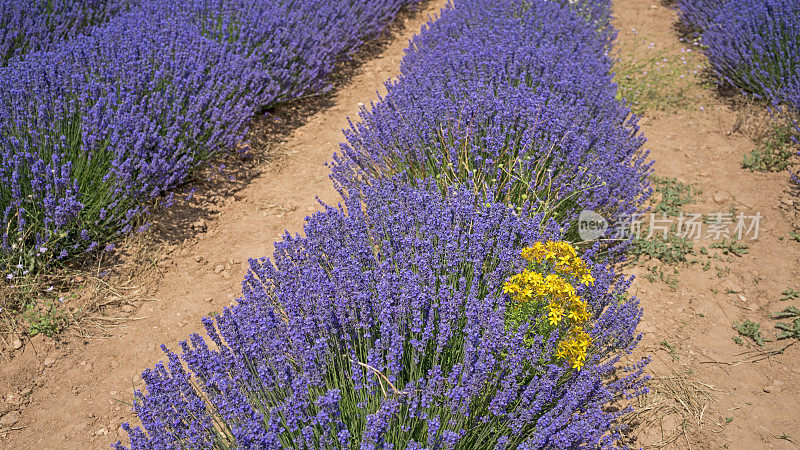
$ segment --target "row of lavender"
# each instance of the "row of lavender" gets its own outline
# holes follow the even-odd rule
[[[82,34],[89,34],[93,26],[104,23],[118,13],[133,5],[134,0],[32,0],[28,1],[10,0],[0,0],[0,66],[6,65],[10,59],[21,56],[29,52],[47,49],[61,42]]]
[[[700,35],[713,69],[721,84],[734,86],[744,93],[766,102],[795,125],[795,130],[800,130],[800,2],[793,0],[758,0],[745,2],[730,0],[679,0],[678,5],[682,21]],[[792,174],[793,180],[800,185],[800,176]]]
[[[31,28],[19,33],[8,27],[5,52],[13,55],[5,67],[0,67],[0,208],[2,231],[0,261],[9,279],[47,265],[53,261],[101,247],[118,233],[130,231],[150,200],[182,182],[196,165],[215,151],[240,145],[247,121],[263,108],[327,89],[326,79],[337,61],[383,29],[404,5],[414,4],[416,0],[341,0],[322,2],[307,0],[274,1],[198,0],[178,2],[163,0],[132,0],[117,2],[44,2],[40,9],[4,6],[4,21]]]
[[[700,34],[713,68],[720,80],[775,105],[783,105],[800,114],[800,3],[793,0],[760,0],[744,2],[729,0],[680,0],[678,4],[682,20]]]
[[[615,220],[642,206],[649,170],[635,122],[616,100],[608,55],[614,35],[609,23],[608,2],[533,0],[460,0],[449,6],[410,43],[397,80],[388,84],[388,96],[362,111],[332,165],[332,177],[342,195],[342,203],[306,218],[305,236],[283,236],[271,258],[252,259],[238,304],[204,321],[208,336],[192,335],[178,354],[163,348],[169,359],[142,373],[147,391],[137,391],[134,409],[144,428],[128,428],[132,448],[564,448],[616,446],[621,436],[620,412],[607,408],[610,402],[641,392],[643,361],[623,365],[621,355],[634,349],[641,310],[636,299],[625,293],[630,280],[613,270],[611,262],[620,255],[603,246],[569,243],[577,213],[591,207]]]

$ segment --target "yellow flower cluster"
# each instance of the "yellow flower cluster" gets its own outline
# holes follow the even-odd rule
[[[504,285],[503,291],[520,304],[527,302],[534,299],[548,301],[548,319],[551,325],[558,325],[565,316],[574,324],[582,324],[588,320],[589,315],[586,303],[578,297],[573,285],[559,275],[553,274],[543,275],[537,271],[526,269],[521,273],[515,275],[508,279]]]
[[[595,281],[583,260],[578,256],[574,247],[566,242],[539,242],[522,250],[522,255],[529,263],[529,268],[508,278],[502,290],[520,305],[531,301],[546,302],[547,317],[549,326],[558,326],[565,318],[570,330],[567,336],[559,345],[556,356],[570,362],[573,368],[579,369],[583,366],[591,339],[583,329],[590,317],[588,305],[577,295],[575,287],[567,279],[589,286]]]
[[[549,241],[545,243],[538,242],[522,250],[522,256],[528,261],[533,264],[546,264],[552,262],[555,266],[556,273],[575,276],[580,283],[588,286],[593,284],[595,281],[585,263],[577,254],[577,252],[573,246],[567,242],[561,241]]]
[[[559,342],[556,354],[557,357],[564,359],[570,362],[573,369],[581,369],[586,360],[588,349],[591,343],[591,339],[582,326],[575,326],[570,331],[565,339]]]

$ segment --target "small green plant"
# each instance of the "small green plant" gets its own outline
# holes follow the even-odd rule
[[[781,293],[783,295],[780,299],[781,301],[790,300],[800,299],[800,291],[796,290],[792,288],[788,288]]]
[[[800,242],[800,233],[794,232],[790,232],[789,234],[792,239],[798,242]]]
[[[778,322],[775,327],[782,331],[775,339],[780,340],[794,338],[800,339],[800,309],[794,306],[789,306],[783,310],[772,315],[772,319],[793,319],[795,320],[791,323]]]
[[[686,93],[692,82],[687,78],[689,63],[695,59],[691,53],[669,54],[663,50],[657,50],[640,42],[633,44],[628,44],[619,49],[619,57],[615,65],[615,80],[618,84],[619,88],[617,95],[619,99],[624,99],[635,113],[641,114],[647,111],[668,111],[684,107],[687,103],[687,97]]]
[[[750,339],[755,342],[759,346],[763,346],[765,342],[769,342],[769,340],[762,337],[760,330],[760,324],[752,321],[748,319],[740,323],[734,321],[734,328],[741,336],[746,337]]]
[[[661,196],[653,209],[656,214],[665,214],[669,216],[677,216],[683,206],[694,202],[696,196],[703,192],[692,184],[681,182],[675,178],[651,176],[651,180],[653,183],[654,191]]]
[[[661,234],[655,234],[652,239],[637,238],[632,243],[630,251],[631,261],[637,262],[646,257],[648,259],[657,259],[662,262],[669,265],[675,265],[688,262],[687,255],[695,255],[693,243],[689,239],[672,234],[668,235],[665,239]]]
[[[744,341],[742,340],[740,336],[734,336],[732,339],[737,345],[742,346],[744,345]]]
[[[656,281],[660,281],[668,285],[673,291],[677,289],[678,279],[676,275],[678,274],[678,270],[674,268],[672,270],[672,275],[659,266],[657,265],[653,265],[647,269],[650,273],[645,276],[646,279],[652,283],[655,283]]]
[[[742,167],[751,171],[768,172],[777,172],[787,169],[791,164],[792,159],[796,155],[796,151],[793,147],[793,137],[794,131],[791,126],[784,125],[782,126],[775,126],[770,136],[763,144],[743,156]]]
[[[672,362],[679,360],[679,356],[677,352],[676,347],[665,340],[661,340],[660,345],[669,353],[672,358]]]
[[[777,439],[781,440],[785,440],[790,442],[796,445],[797,443],[797,441],[791,436],[786,433],[782,433],[781,435],[775,436]]]
[[[52,301],[42,303],[33,303],[28,306],[23,314],[24,319],[28,324],[27,334],[31,337],[41,333],[49,337],[53,336],[65,328],[68,323],[67,317],[63,310]]]
[[[731,255],[739,257],[749,253],[749,246],[737,240],[731,239],[724,239],[720,242],[714,243],[710,245],[711,248],[720,249],[724,255]]]

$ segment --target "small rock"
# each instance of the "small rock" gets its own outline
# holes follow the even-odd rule
[[[136,309],[131,305],[125,305],[122,307],[122,311],[128,313],[130,313],[134,311]]]
[[[45,367],[49,367],[53,365],[55,363],[55,359],[51,357],[49,357],[44,360],[44,365]]]
[[[192,229],[196,231],[198,231],[205,232],[207,229],[207,225],[205,220],[203,219],[199,219],[199,220],[192,224]]]
[[[219,273],[223,272],[224,268],[224,266],[220,264],[216,266],[215,265],[214,271],[215,273]]]
[[[0,419],[0,426],[6,427],[10,427],[16,424],[21,419],[21,415],[19,411],[13,410],[4,415]]]
[[[22,346],[22,342],[19,338],[15,338],[12,343],[12,348],[15,350],[19,350]]]
[[[720,204],[724,202],[727,198],[728,197],[723,194],[718,192],[719,193],[715,193],[712,198],[715,203]]]
[[[192,258],[198,263],[203,261],[203,256],[197,255]]]
[[[204,301],[209,303],[213,302],[213,298],[211,297],[206,297],[204,300]]]
[[[5,401],[6,403],[14,405],[19,405],[21,402],[21,396],[18,395],[14,393],[8,393],[6,396]]]
[[[97,430],[95,433],[96,436],[106,436],[108,433],[108,429],[104,427]]]
[[[224,269],[221,273],[221,274],[224,279],[228,279],[230,278],[230,274],[226,271]]]
[[[235,200],[240,201],[245,199],[246,198],[246,194],[244,192],[240,191],[239,191],[235,193],[234,194],[233,196]]]

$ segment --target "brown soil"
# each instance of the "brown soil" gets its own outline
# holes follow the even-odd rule
[[[683,207],[688,212],[706,213],[729,212],[732,208],[747,215],[763,214],[759,239],[748,241],[749,253],[713,264],[706,272],[699,263],[678,268],[679,274],[672,274],[672,267],[663,267],[678,280],[674,290],[662,281],[649,282],[645,267],[635,267],[630,271],[637,276],[631,292],[641,299],[645,315],[639,329],[644,335],[636,355],[651,355],[653,360],[648,369],[653,377],[650,395],[633,403],[640,408],[631,416],[637,426],[631,434],[635,445],[650,448],[796,448],[800,438],[800,386],[796,381],[800,375],[800,344],[778,352],[793,341],[768,342],[761,348],[742,336],[742,347],[732,340],[739,335],[731,325],[748,319],[760,323],[763,336],[771,339],[776,333],[771,314],[800,301],[780,301],[781,293],[789,287],[800,290],[800,244],[789,237],[792,227],[800,225],[796,193],[792,195],[788,172],[755,173],[741,167],[742,155],[753,148],[752,133],[766,114],[758,108],[737,105],[736,98],[726,98],[710,86],[702,87],[703,73],[693,77],[691,70],[682,105],[667,112],[644,112],[642,122],[656,174],[696,184],[703,192],[694,204]],[[679,41],[675,11],[653,0],[616,0],[616,24],[621,45],[651,45],[668,57],[692,54],[697,57],[697,47]],[[701,239],[694,245],[708,247],[712,241]]]
[[[199,318],[232,303],[239,293],[238,282],[245,274],[247,258],[271,255],[273,243],[286,231],[301,232],[304,217],[320,208],[316,198],[331,204],[337,200],[324,164],[337,149],[348,117],[356,117],[359,106],[376,100],[385,80],[395,74],[409,38],[446,2],[437,0],[426,3],[422,11],[405,17],[376,57],[367,61],[332,95],[314,105],[327,108],[304,118],[297,128],[299,109],[286,108],[277,120],[257,120],[254,127],[271,131],[291,130],[286,139],[272,139],[256,132],[254,145],[272,146],[269,157],[251,162],[245,169],[233,169],[240,181],[225,183],[216,169],[203,172],[196,183],[199,195],[163,213],[151,233],[160,245],[147,245],[148,252],[137,252],[135,295],[109,301],[103,317],[93,322],[102,338],[67,333],[59,340],[40,338],[26,341],[20,350],[4,352],[0,376],[0,448],[101,448],[128,437],[118,426],[125,421],[135,422],[129,406],[134,388],[141,387],[140,372],[163,359],[160,342],[174,348],[191,333],[201,331]],[[647,281],[647,269],[638,265],[629,270],[638,276],[632,289],[644,306],[643,341],[634,357],[650,355],[651,393],[633,402],[631,442],[634,446],[680,448],[796,448],[795,438],[800,439],[800,389],[794,381],[800,374],[800,344],[782,350],[791,341],[771,342],[761,348],[744,340],[744,347],[735,343],[732,323],[748,319],[761,323],[764,337],[774,336],[770,314],[798,301],[780,301],[780,292],[789,287],[800,289],[800,244],[787,237],[798,222],[797,200],[792,201],[787,173],[752,173],[740,167],[742,154],[754,147],[746,125],[765,116],[758,108],[742,110],[712,89],[699,87],[700,77],[691,77],[680,106],[665,112],[645,112],[642,123],[657,174],[697,184],[704,192],[686,211],[703,213],[735,211],[763,215],[760,239],[748,243],[750,252],[705,272],[699,264],[679,268],[675,289],[660,281]],[[617,23],[622,44],[650,43],[674,56],[682,46],[674,29],[675,12],[651,0],[617,0]]]
[[[160,239],[164,253],[147,253],[144,258],[152,270],[136,283],[138,293],[95,320],[105,332],[105,338],[75,337],[69,332],[57,340],[41,338],[26,341],[20,350],[4,353],[0,373],[0,447],[14,449],[33,448],[106,449],[118,439],[127,442],[127,434],[119,428],[122,422],[135,422],[130,406],[133,388],[141,388],[140,372],[163,359],[159,343],[176,349],[178,342],[201,329],[200,318],[231,304],[240,293],[240,281],[246,272],[248,258],[272,255],[273,243],[286,232],[301,232],[304,218],[321,207],[317,200],[335,205],[338,196],[328,178],[329,169],[323,165],[339,147],[349,117],[357,117],[359,107],[378,100],[378,92],[386,92],[383,83],[396,74],[409,40],[427,20],[445,5],[445,0],[425,1],[418,11],[401,15],[390,36],[379,45],[371,44],[357,69],[337,73],[340,85],[333,95],[300,104],[304,107],[325,108],[308,117],[296,108],[283,108],[280,115],[254,121],[254,127],[274,132],[292,129],[263,162],[250,164],[245,170],[233,169],[239,178],[250,182],[224,182],[216,168],[202,172],[193,186],[199,190],[192,201],[182,201],[159,216],[150,235]],[[254,146],[275,140],[256,132]],[[300,127],[295,113],[305,119]],[[224,169],[225,178],[232,169]]]

